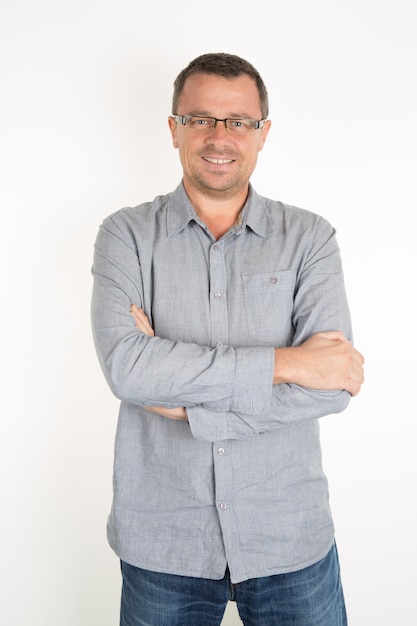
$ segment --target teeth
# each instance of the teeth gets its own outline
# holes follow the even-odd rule
[[[232,159],[216,159],[205,157],[205,159],[209,162],[216,164],[225,164],[230,163],[234,160]]]

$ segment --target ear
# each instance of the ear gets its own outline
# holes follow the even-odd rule
[[[261,138],[259,146],[259,151],[261,151],[266,141],[268,133],[269,133],[271,126],[271,120],[266,120],[261,130]]]
[[[170,116],[168,119],[168,122],[172,138],[173,146],[174,148],[178,148],[177,133],[177,123],[174,117]]]

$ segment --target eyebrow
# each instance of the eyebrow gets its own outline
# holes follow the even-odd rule
[[[234,113],[230,113],[224,118],[223,119],[259,119],[257,118],[251,118],[250,116],[239,114]],[[215,117],[217,116],[211,114],[207,112],[203,112],[199,111],[201,112],[192,112],[187,115],[189,115],[199,117],[211,117],[217,119],[222,119],[220,118]]]

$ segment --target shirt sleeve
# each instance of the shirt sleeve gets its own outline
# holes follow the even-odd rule
[[[270,407],[265,413],[250,415],[246,413],[232,412],[216,412],[199,405],[187,409],[188,418],[193,436],[198,439],[213,441],[232,439],[244,439],[250,436],[264,433],[270,430],[290,425],[305,420],[317,419],[326,415],[340,413],[348,406],[351,395],[345,391],[318,391],[290,384],[275,386]]]
[[[147,310],[142,285],[140,257],[131,229],[122,219],[110,217],[100,227],[95,246],[92,272],[94,280],[91,309],[93,337],[99,361],[108,384],[115,396],[124,401],[142,406],[189,407],[199,404],[212,411],[236,411],[261,413],[267,409],[271,401],[274,358],[273,347],[253,347],[237,348],[226,346],[212,348],[191,343],[177,342],[158,337],[150,337],[136,329],[129,307],[134,303]]]
[[[350,341],[352,341],[351,319],[345,289],[340,253],[334,228],[325,220],[320,218],[312,234],[311,243],[300,268],[294,296],[293,311],[293,331],[292,346],[298,346],[315,333],[332,330],[341,330]],[[274,385],[269,405],[265,411],[259,413],[255,412],[238,411],[218,413],[205,406],[194,406],[188,410],[188,417],[192,433],[196,438],[208,440],[240,439],[304,420],[314,419],[341,412],[349,405],[351,395],[345,390],[323,391],[304,388],[294,384]]]

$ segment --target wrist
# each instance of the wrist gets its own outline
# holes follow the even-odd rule
[[[291,347],[286,348],[275,348],[275,358],[273,384],[275,385],[295,382],[295,362],[294,355],[295,357],[297,348]]]

